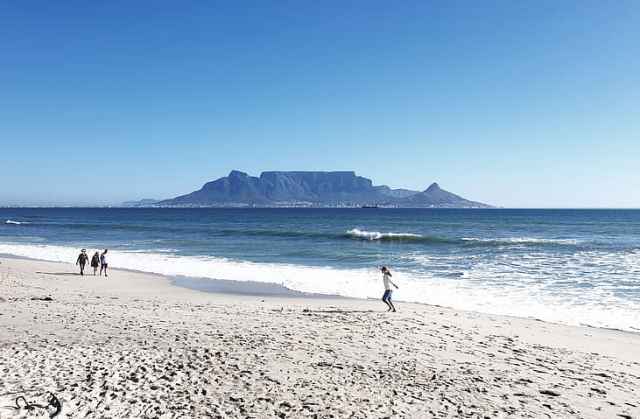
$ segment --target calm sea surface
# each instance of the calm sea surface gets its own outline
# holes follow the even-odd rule
[[[376,267],[384,264],[390,266],[401,288],[393,295],[396,300],[415,301],[483,312],[536,318],[570,324],[580,324],[640,331],[640,210],[492,210],[398,209],[76,209],[0,209],[0,253],[73,263],[79,249],[85,246],[90,252],[106,247],[110,249],[112,266],[158,273],[203,278],[276,283],[298,291],[359,297],[380,297],[381,283]]]

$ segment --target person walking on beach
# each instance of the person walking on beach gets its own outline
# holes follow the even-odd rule
[[[85,249],[82,249],[81,252],[78,257],[75,265],[79,265],[80,269],[80,275],[84,275],[84,268],[88,260],[88,257]]]
[[[91,267],[93,268],[94,276],[97,274],[97,270],[100,264],[100,256],[98,251],[96,251],[92,257],[91,262]]]
[[[104,274],[106,278],[107,276],[107,269],[108,267],[107,256],[108,249],[105,249],[103,253],[101,254],[100,259],[100,275],[101,277],[104,270]]]
[[[386,266],[382,266],[381,270],[383,277],[383,283],[385,290],[383,295],[382,300],[388,307],[388,311],[393,312],[397,312],[391,300],[392,292],[391,285],[398,289],[397,285],[391,281],[392,274]]]

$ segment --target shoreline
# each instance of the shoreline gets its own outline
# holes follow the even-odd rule
[[[46,393],[53,392],[63,405],[63,417],[99,416],[126,417],[146,415],[152,417],[201,416],[220,417],[404,417],[498,416],[520,417],[640,417],[640,336],[631,332],[572,326],[409,303],[398,303],[399,313],[386,313],[382,302],[369,300],[289,297],[210,293],[175,286],[168,277],[113,269],[108,278],[74,275],[75,265],[0,257],[0,370],[11,371],[0,378],[0,406],[13,406],[15,397],[23,393],[29,400],[46,404]],[[1,407],[0,419],[27,412]]]
[[[330,299],[354,299],[359,300],[356,298],[337,295],[310,293],[294,290],[279,284],[254,281],[239,281],[211,278],[204,278],[179,275],[166,275],[158,273],[132,269],[122,268],[109,268],[109,271],[117,271],[148,275],[154,276],[168,281],[174,286],[207,293],[237,295],[279,297]],[[0,253],[0,258],[24,260],[59,264],[63,266],[73,266],[76,272],[78,269],[74,264],[15,255],[3,253]],[[92,277],[92,273],[85,276]],[[249,290],[252,286],[255,290]]]
[[[291,289],[280,284],[256,281],[240,281],[221,279],[196,277],[180,275],[169,275],[133,269],[121,268],[110,268],[110,270],[153,276],[168,281],[170,285],[181,288],[209,294],[237,295],[242,296],[290,298],[330,300],[380,301],[376,298],[361,298],[330,294],[310,293]],[[455,308],[450,306],[417,302],[412,302],[393,299],[397,303],[445,309],[454,311],[494,317],[540,322],[552,325],[609,331],[623,333],[640,336],[640,328],[636,330],[627,330],[618,328],[595,326],[587,324],[572,324],[550,321],[539,318],[502,314],[495,314],[479,311]],[[14,259],[59,264],[63,266],[71,266],[73,271],[78,269],[74,264],[27,257],[13,254],[0,253],[0,258]]]

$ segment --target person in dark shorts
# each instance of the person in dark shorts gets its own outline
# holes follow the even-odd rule
[[[397,285],[391,281],[392,274],[386,266],[384,266],[380,269],[383,275],[383,283],[385,291],[383,295],[382,300],[388,307],[388,311],[393,312],[397,312],[391,300],[392,292],[391,285],[398,289]]]
[[[93,268],[94,276],[97,274],[98,267],[100,266],[100,257],[99,252],[96,251],[92,257],[91,262],[91,267]]]
[[[79,265],[80,269],[80,275],[84,275],[84,269],[86,264],[88,260],[88,257],[85,249],[82,249],[81,252],[78,257],[75,265]]]
[[[107,267],[108,269],[107,255],[108,249],[105,249],[103,253],[101,254],[100,259],[100,275],[101,277],[104,270],[104,274],[106,278],[107,276]]]

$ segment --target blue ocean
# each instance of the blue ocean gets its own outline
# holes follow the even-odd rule
[[[160,209],[0,208],[0,253],[46,260],[73,263],[80,247],[90,252],[109,247],[111,267],[152,272],[175,277],[277,284],[299,292],[379,299],[382,289],[378,267],[385,264],[390,267],[400,288],[394,295],[394,300],[434,304],[481,312],[533,318],[567,324],[640,331],[640,210],[380,209]]]

